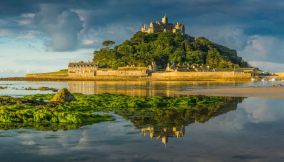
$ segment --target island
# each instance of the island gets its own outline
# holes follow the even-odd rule
[[[152,81],[159,80],[178,80],[201,81],[209,81],[226,80],[240,81],[249,80],[256,75],[259,69],[251,66],[241,57],[238,56],[236,50],[231,49],[222,45],[213,42],[204,37],[194,37],[185,33],[185,25],[179,22],[175,23],[168,22],[168,18],[164,16],[161,21],[152,22],[148,25],[142,25],[141,29],[129,39],[120,44],[115,46],[115,42],[111,40],[107,40],[102,43],[104,47],[99,50],[94,51],[94,56],[92,61],[84,62],[85,61],[74,62],[70,62],[67,69],[62,70],[58,72],[35,74],[27,74],[24,80],[35,80],[39,79],[44,80],[148,80]]]

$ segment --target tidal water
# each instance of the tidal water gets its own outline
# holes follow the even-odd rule
[[[196,114],[191,111],[164,110],[148,114],[143,111],[127,112],[118,112],[114,114],[116,121],[98,123],[71,130],[45,131],[38,130],[31,128],[14,129],[0,125],[1,128],[6,128],[6,130],[0,130],[0,153],[1,161],[88,161],[145,161],[149,162],[164,161],[214,161],[218,162],[237,161],[284,161],[284,99],[246,98],[234,98],[230,97],[222,106],[213,106],[209,109],[216,110],[201,114]],[[17,96],[34,93],[40,93],[37,91],[27,91],[22,88],[32,86],[34,87],[45,86],[58,88],[65,87],[69,88],[72,92],[91,93],[122,93],[132,95],[175,95],[177,91],[193,88],[212,88],[220,86],[257,86],[250,83],[239,83],[217,84],[205,83],[199,84],[182,82],[160,83],[136,83],[132,82],[128,83],[117,83],[113,84],[109,83],[74,82],[70,83],[66,82],[1,82],[2,86],[7,85],[8,89],[4,90],[0,90],[0,95],[12,95]],[[50,92],[40,92],[43,93],[52,93]]]
[[[29,90],[25,90],[25,88],[30,88],[47,87],[60,89],[61,88],[68,88],[71,92],[75,93],[92,94],[107,93],[124,94],[134,96],[173,96],[177,95],[181,91],[189,91],[193,89],[208,89],[213,88],[236,87],[268,87],[274,84],[278,83],[283,84],[283,82],[199,82],[177,81],[157,81],[153,82],[145,81],[86,81],[52,82],[37,82],[15,81],[0,81],[0,87],[8,87],[5,89],[0,89],[0,95],[23,96],[21,95],[44,93],[53,93],[49,91]]]

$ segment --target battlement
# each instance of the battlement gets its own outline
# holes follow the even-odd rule
[[[165,15],[160,23],[159,21],[154,22],[150,22],[149,27],[145,24],[141,27],[141,32],[148,33],[165,32],[169,32],[185,34],[185,27],[183,23],[178,22],[174,24],[168,22],[168,19]]]

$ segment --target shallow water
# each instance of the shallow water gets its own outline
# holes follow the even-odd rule
[[[223,88],[226,87],[268,87],[275,83],[283,84],[283,82],[200,82],[178,81],[158,81],[154,82],[144,81],[82,81],[48,82],[37,82],[15,81],[0,81],[0,86],[8,88],[3,90],[0,89],[0,95],[5,95],[20,96],[29,94],[46,93],[53,93],[50,91],[28,90],[23,90],[29,87],[36,88],[44,86],[54,88],[68,88],[71,92],[76,93],[90,94],[107,93],[125,94],[133,96],[153,96],[157,95],[168,96],[173,96],[177,94],[181,91],[189,91],[193,89]]]
[[[144,122],[148,125],[139,124],[134,126],[135,120],[127,120],[120,116],[116,115],[116,121],[100,123],[83,127],[75,130],[61,131],[39,131],[31,129],[3,130],[0,131],[0,151],[1,161],[83,161],[283,161],[284,142],[283,138],[284,132],[283,126],[284,118],[284,111],[283,107],[284,103],[283,99],[263,99],[248,98],[244,99],[238,99],[238,102],[231,103],[227,110],[220,114],[212,117],[207,121],[203,123],[195,121],[185,121],[188,123],[182,127],[176,127],[176,131],[183,132],[178,138],[173,132],[173,125],[167,125],[159,126],[155,123]],[[156,128],[154,137],[150,138],[150,132],[146,130],[152,127]],[[168,128],[167,134],[163,134],[163,128]]]
[[[216,112],[204,115],[195,115],[189,116],[187,111],[175,112],[164,111],[156,114],[145,114],[138,112],[132,113],[117,113],[115,121],[99,123],[82,127],[78,129],[53,131],[41,131],[33,129],[20,129],[0,130],[0,153],[1,161],[148,161],[241,161],[284,161],[284,130],[283,126],[284,122],[284,99],[276,99],[242,98],[235,98],[232,100],[228,100],[228,103]],[[89,84],[58,82],[10,82],[9,89],[0,91],[3,94],[10,91],[10,95],[22,95],[32,93],[38,93],[38,91],[8,90],[13,87],[46,86],[57,88],[67,87],[74,92],[94,93],[109,92],[123,92],[130,95],[173,95],[180,90],[191,88],[213,88],[219,86],[255,86],[247,83],[229,84],[224,85],[220,84],[203,84],[196,86],[191,83],[182,83],[178,84],[170,83],[163,83],[155,85],[148,85],[135,83],[131,84],[119,83],[116,84],[104,83]],[[72,90],[72,86],[78,87]]]

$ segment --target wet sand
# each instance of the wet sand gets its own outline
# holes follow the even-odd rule
[[[196,95],[215,96],[222,96],[241,97],[249,97],[268,98],[284,98],[284,87],[260,87],[262,88],[255,87],[252,88],[226,88],[206,89],[196,89],[185,91],[180,92],[181,95]]]

